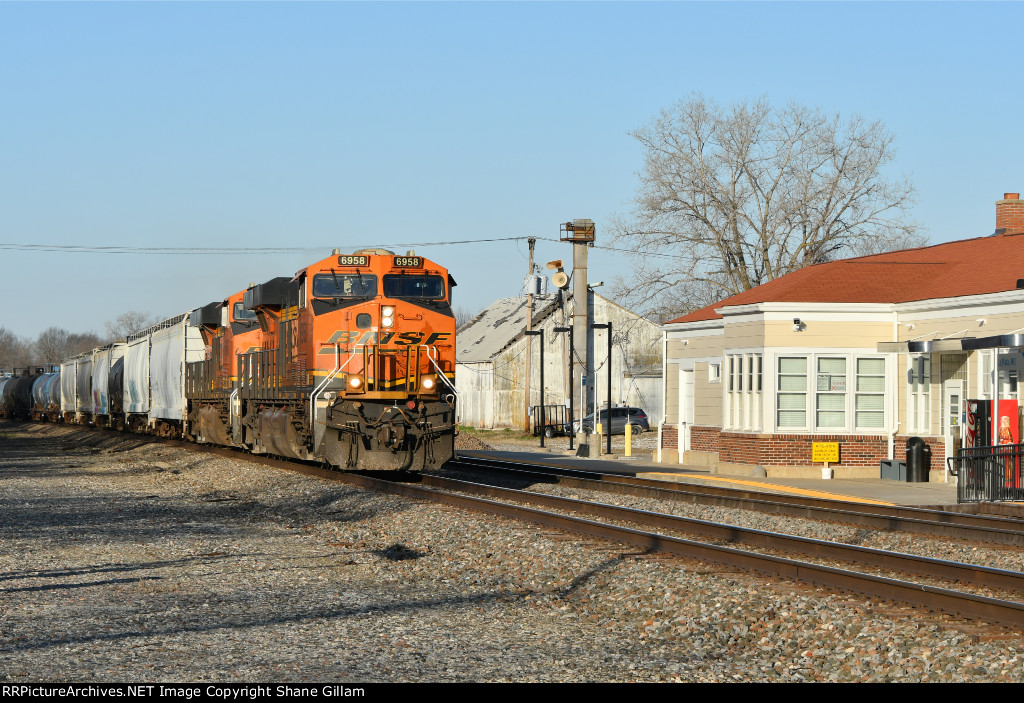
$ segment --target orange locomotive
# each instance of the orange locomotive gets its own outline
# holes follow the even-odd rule
[[[202,362],[188,364],[186,375],[186,396],[188,400],[188,416],[191,433],[200,441],[242,447],[246,446],[241,426],[238,374],[238,359],[240,354],[262,349],[264,336],[254,311],[244,308],[243,300],[246,291],[243,290],[221,301],[216,301],[190,312],[190,325],[199,328],[207,350],[206,359]],[[287,283],[287,278],[274,279],[281,284]]]
[[[199,379],[198,364],[190,364],[190,423],[198,440],[245,446],[255,452],[320,460],[343,469],[410,470],[438,467],[452,457],[455,425],[455,324],[450,292],[455,283],[444,268],[422,257],[372,248],[345,255],[338,253],[298,272],[293,279],[274,279],[244,292],[243,309],[254,312],[259,325],[260,349],[233,351],[238,372],[230,373],[222,359],[220,375],[236,380],[216,386],[209,374]],[[212,326],[207,327],[211,340],[218,339]]]

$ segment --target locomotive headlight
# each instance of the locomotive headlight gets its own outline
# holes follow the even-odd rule
[[[429,376],[422,378],[422,388],[429,391],[434,389],[436,385],[435,379]]]
[[[389,328],[393,326],[394,322],[394,315],[395,309],[391,306],[384,306],[381,310],[381,325],[384,327]]]
[[[348,378],[348,385],[351,390],[361,390],[363,385],[363,379],[357,375],[353,375]]]

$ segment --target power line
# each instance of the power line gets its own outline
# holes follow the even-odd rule
[[[337,248],[332,246],[274,247],[151,247],[35,244],[0,243],[0,250],[79,253],[114,254],[185,255],[229,255],[250,254],[257,255],[291,253],[308,251],[312,249],[326,249]],[[472,244],[524,240],[526,236],[467,240],[459,240],[432,242],[415,242],[376,244],[372,247],[421,247]]]
[[[39,244],[0,243],[0,250],[70,253],[166,255],[264,255],[303,252],[311,250],[337,248],[332,246],[272,247],[151,247]],[[366,245],[366,248],[409,247],[423,247],[461,245],[526,240],[528,236],[512,236],[497,238],[453,240],[428,242],[400,242]],[[635,250],[594,244],[592,248],[628,254],[671,259],[682,259],[681,255],[653,252],[639,252]],[[562,240],[548,237],[535,237],[539,240],[558,243]]]

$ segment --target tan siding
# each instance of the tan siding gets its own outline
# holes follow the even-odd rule
[[[720,334],[704,336],[686,337],[682,339],[669,339],[668,346],[668,360],[681,360],[699,358],[716,357],[722,355],[723,349],[724,336]]]
[[[792,322],[772,321],[765,323],[765,344],[769,347],[834,348],[867,348],[873,351],[876,347],[877,342],[892,339],[892,323],[878,322],[869,322],[808,321],[804,330],[794,333]]]
[[[695,364],[694,377],[694,392],[695,396],[694,409],[694,425],[700,425],[721,426],[722,420],[722,383],[708,383],[708,364],[699,362]]]
[[[665,391],[665,423],[679,423],[678,405],[679,373],[679,364],[668,364],[666,368]]]
[[[765,322],[759,321],[731,324],[726,327],[726,334],[724,348],[729,349],[739,349],[762,348],[765,342]]]

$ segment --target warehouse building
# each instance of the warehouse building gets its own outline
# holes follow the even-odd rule
[[[526,336],[528,299],[524,296],[498,299],[458,331],[456,379],[461,424],[484,429],[523,428],[526,417],[526,359],[528,351],[532,354],[530,380],[531,406],[540,404],[540,337]],[[642,407],[647,413],[652,430],[662,421],[662,334],[658,325],[590,291],[590,320],[601,323],[612,321],[612,405]],[[572,295],[563,291],[533,297],[533,330],[544,330],[544,405],[569,405],[569,336],[553,329],[571,325]],[[607,392],[607,351],[605,330],[592,331],[592,361],[586,382],[603,402]],[[578,387],[584,382],[578,369],[574,374],[573,384]],[[577,399],[576,418],[581,417]]]

